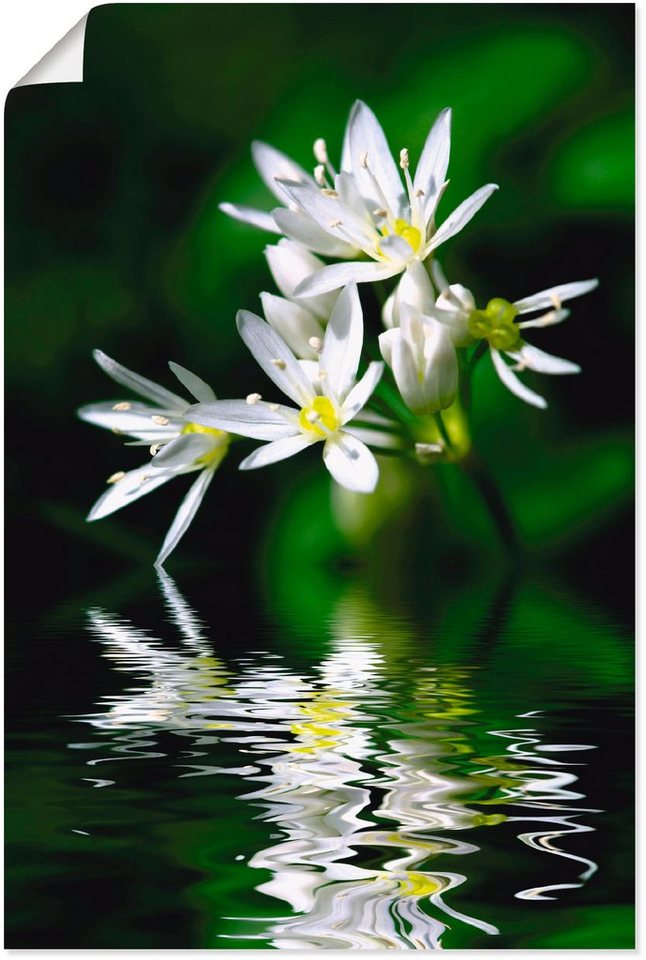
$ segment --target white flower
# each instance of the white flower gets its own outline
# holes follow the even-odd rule
[[[358,100],[352,109],[345,133],[341,172],[337,174],[329,161],[324,141],[316,141],[314,148],[318,164],[313,178],[282,154],[264,145],[254,144],[254,158],[262,177],[279,200],[292,205],[290,210],[278,209],[259,218],[257,212],[227,204],[221,207],[229,214],[272,230],[276,228],[313,251],[331,257],[354,260],[362,254],[374,262],[355,262],[325,266],[298,285],[296,296],[310,297],[340,288],[350,282],[377,281],[395,276],[416,260],[423,261],[440,245],[462,229],[498,187],[491,183],[479,189],[455,209],[438,229],[435,224],[437,206],[445,189],[450,147],[450,110],[442,110],[428,135],[414,178],[410,175],[408,151],[404,148],[399,155],[399,166],[403,172],[404,186],[382,129],[373,112]]]
[[[546,400],[522,383],[515,373],[528,369],[536,372],[555,375],[581,372],[580,367],[570,361],[550,355],[527,343],[521,335],[521,331],[548,326],[563,321],[570,312],[561,308],[563,301],[582,295],[596,288],[599,282],[595,279],[558,285],[512,303],[500,298],[491,299],[484,310],[476,309],[475,301],[470,291],[460,285],[448,285],[438,264],[433,264],[435,285],[442,291],[436,302],[433,316],[452,329],[453,342],[460,347],[478,340],[488,342],[494,368],[504,385],[513,393],[526,402],[540,408],[548,406]],[[518,322],[517,316],[547,309],[541,316]],[[512,365],[507,364],[504,355],[512,360]]]
[[[227,453],[230,440],[229,433],[197,424],[185,415],[192,403],[125,368],[99,350],[95,350],[93,356],[102,369],[115,381],[155,404],[127,401],[100,403],[82,407],[78,412],[81,419],[135,438],[131,446],[149,446],[152,458],[147,465],[130,471],[119,471],[109,478],[109,489],[96,501],[87,518],[89,522],[100,519],[133,502],[176,476],[196,472],[200,473],[186,495],[171,525],[156,561],[157,566],[163,564],[191,523],[216,470]],[[186,389],[201,403],[216,400],[213,390],[200,378],[179,365],[171,362],[171,370]]]
[[[423,265],[417,261],[408,268],[395,292],[384,305],[384,320],[390,328],[379,336],[380,349],[385,361],[392,370],[399,390],[409,409],[418,415],[431,414],[450,406],[455,398],[458,382],[458,361],[449,326],[442,323],[433,316],[435,301],[430,280]]]
[[[266,292],[260,293],[265,316],[270,325],[276,330],[299,359],[314,360],[318,357],[317,347],[338,297],[337,291],[314,297],[301,299],[296,303],[293,294],[296,287],[303,279],[325,266],[320,259],[293,240],[281,239],[277,245],[266,247],[265,253],[272,276],[283,297]]]
[[[258,448],[240,464],[240,469],[253,469],[287,458],[316,443],[323,442],[323,462],[335,480],[350,490],[372,492],[378,480],[378,468],[375,458],[363,441],[373,435],[372,431],[348,425],[360,412],[372,394],[383,372],[383,362],[371,362],[361,380],[356,381],[363,340],[363,316],[356,286],[352,284],[343,290],[338,299],[323,338],[318,362],[300,363],[285,342],[266,322],[246,311],[240,311],[237,320],[239,332],[253,355],[268,376],[296,404],[296,408],[263,401],[259,394],[250,394],[246,399],[201,403],[190,409],[189,415],[194,422],[270,442]]]

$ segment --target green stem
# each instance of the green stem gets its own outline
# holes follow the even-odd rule
[[[452,449],[452,443],[442,416],[441,412],[439,411],[434,414],[434,418],[445,445],[448,450]]]
[[[461,462],[462,467],[478,491],[491,516],[494,521],[501,540],[513,558],[518,559],[522,553],[522,545],[514,522],[496,482],[484,460],[472,449],[469,453]]]

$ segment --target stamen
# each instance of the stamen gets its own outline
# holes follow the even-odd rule
[[[315,158],[319,164],[326,164],[328,160],[327,148],[325,139],[321,138],[317,138],[313,145],[313,150]]]
[[[402,148],[400,151],[400,166],[402,170],[407,169],[410,163],[409,158],[409,153],[407,148]]]
[[[308,339],[309,345],[318,353],[322,352],[323,346],[323,340],[319,337],[313,336]]]
[[[162,442],[158,442],[151,445],[149,449],[150,455],[154,457],[164,445]]]
[[[337,191],[333,189],[325,187],[327,188],[322,188],[321,193],[325,196],[333,198],[338,200],[339,195]]]
[[[560,310],[562,306],[562,301],[556,293],[551,293],[550,300],[554,306],[556,310]]]
[[[326,170],[324,164],[320,164],[315,167],[314,172],[314,177],[318,185],[323,188],[328,186],[326,175]]]
[[[140,480],[140,485],[144,483],[150,479],[150,475],[148,474],[146,474],[142,476]]]
[[[341,226],[343,221],[339,220],[335,220],[329,223],[330,228],[337,228]]]
[[[120,402],[114,405],[112,409],[115,411],[126,411],[131,409],[132,405],[130,402],[124,402]]]
[[[277,403],[270,403],[269,406],[269,410],[272,412],[277,412],[281,406]]]
[[[263,397],[258,393],[251,393],[246,396],[246,403],[249,405],[254,405],[258,403]]]
[[[270,362],[276,367],[281,370],[286,370],[286,363],[283,359],[277,358],[272,358]]]
[[[415,197],[420,198],[424,197],[425,195],[425,191],[420,188],[418,188],[415,192]]]
[[[444,447],[444,441],[439,441],[435,443],[415,443],[415,450],[418,455],[426,455],[443,453]]]
[[[373,216],[377,218],[385,218],[389,215],[388,214],[387,210],[383,209],[378,209],[373,212]]]
[[[170,422],[167,417],[157,415],[153,415],[151,418],[153,422],[157,425],[162,426],[167,426]]]
[[[111,427],[111,432],[116,435],[122,435],[123,431],[120,429],[116,427]]]
[[[126,475],[124,471],[118,471],[113,474],[108,478],[107,483],[110,484],[115,484],[122,480]]]

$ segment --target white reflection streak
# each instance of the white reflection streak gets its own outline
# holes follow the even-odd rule
[[[584,865],[585,869],[577,876],[580,882],[548,884],[532,887],[518,891],[514,897],[525,900],[552,900],[557,898],[546,894],[559,890],[580,888],[599,868],[591,859],[573,854],[553,842],[576,833],[595,832],[595,827],[577,822],[574,818],[584,813],[601,813],[594,809],[569,806],[564,801],[584,799],[584,794],[569,789],[578,779],[576,775],[559,768],[576,765],[547,757],[535,751],[565,752],[596,749],[592,744],[542,744],[536,729],[520,729],[508,731],[490,731],[494,735],[513,740],[513,744],[507,747],[507,752],[528,762],[548,769],[529,768],[506,774],[514,781],[514,787],[502,791],[517,805],[543,810],[563,810],[564,814],[543,816],[508,817],[510,822],[528,821],[545,825],[541,829],[520,833],[517,838],[533,849]]]
[[[295,912],[304,914],[274,924],[270,930],[275,948],[438,949],[448,924],[422,910],[423,903],[492,935],[499,932],[494,926],[451,909],[441,896],[467,879],[460,873],[424,870],[424,861],[442,854],[469,854],[479,848],[447,837],[428,837],[427,830],[461,828],[473,825],[474,812],[445,801],[455,794],[456,784],[449,778],[424,769],[423,759],[443,753],[441,745],[419,738],[429,732],[427,726],[417,731],[417,739],[387,739],[387,754],[376,742],[380,717],[371,711],[390,706],[385,715],[392,716],[391,695],[383,689],[384,660],[373,633],[365,628],[364,598],[347,597],[332,626],[336,633],[331,654],[319,666],[322,684],[301,707],[304,719],[290,728],[297,738],[286,753],[269,760],[269,785],[245,798],[249,800],[273,801],[265,818],[278,823],[287,833],[286,839],[255,855],[249,862],[252,867],[271,869],[274,876],[257,890],[287,902]],[[360,866],[356,862],[381,860],[387,847],[397,854],[377,869]],[[397,821],[391,828],[377,829],[373,816]],[[389,718],[387,726],[402,726]]]

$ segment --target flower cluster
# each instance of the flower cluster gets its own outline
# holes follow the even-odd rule
[[[464,456],[469,379],[477,361],[487,352],[502,383],[520,399],[541,409],[547,402],[517,376],[526,370],[549,374],[577,373],[577,364],[551,355],[524,341],[526,331],[561,322],[569,315],[562,302],[593,290],[596,279],[561,284],[513,302],[497,296],[481,306],[465,286],[448,282],[435,256],[438,247],[462,230],[498,187],[487,183],[462,202],[438,225],[437,208],[448,186],[451,111],[443,109],[430,130],[413,176],[407,148],[394,159],[376,116],[363,102],[355,103],[345,131],[339,173],[331,162],[324,139],[315,140],[313,175],[270,145],[255,141],[251,150],[258,172],[280,205],[270,213],[225,202],[220,207],[229,216],[282,237],[265,251],[268,265],[281,296],[264,291],[260,297],[265,319],[242,309],[236,318],[239,334],[265,374],[292,404],[266,399],[255,390],[238,399],[218,400],[203,379],[172,362],[170,368],[194,401],[189,401],[136,374],[95,350],[95,360],[117,382],[149,402],[124,400],[82,407],[80,418],[133,438],[129,444],[149,447],[151,459],[143,468],[113,474],[87,519],[101,519],[179,474],[198,473],[164,541],[157,563],[162,564],[186,530],[233,439],[246,438],[265,441],[238,464],[242,471],[266,466],[322,443],[323,463],[337,483],[358,493],[372,493],[378,483],[379,467],[370,447],[425,462]],[[383,357],[364,364],[364,318],[357,284],[372,284],[378,298],[386,281],[393,287],[380,305],[382,331],[365,355]]]

